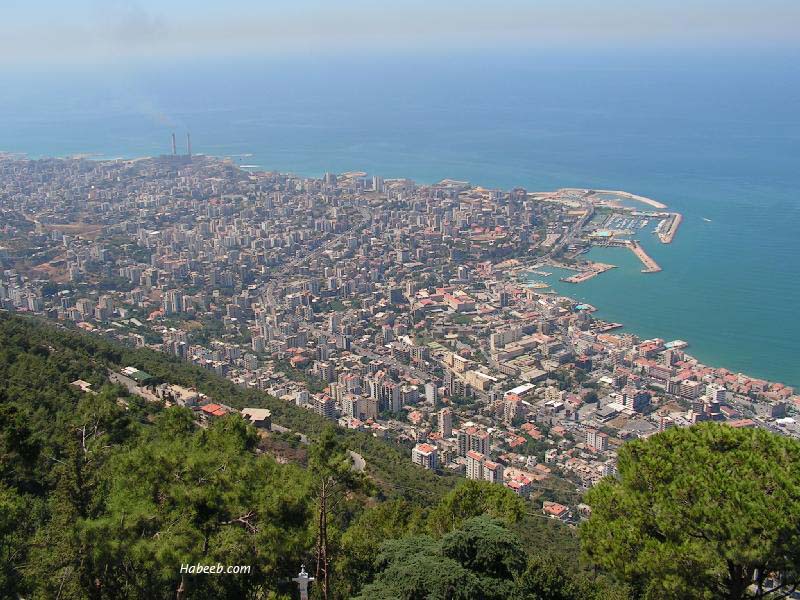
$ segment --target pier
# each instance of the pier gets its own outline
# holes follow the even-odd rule
[[[639,242],[634,240],[635,241],[626,241],[625,244],[637,257],[641,261],[645,268],[641,270],[644,273],[653,273],[660,272],[662,269],[654,259],[648,255]]]
[[[667,208],[667,205],[653,199],[638,195],[623,191],[616,190],[594,190],[595,193],[612,194],[631,200],[637,201],[659,209]]]
[[[604,272],[617,267],[615,265],[600,263],[593,263],[590,267],[575,274],[567,277],[560,278],[560,281],[571,283],[581,283],[590,279],[591,279]]]
[[[564,188],[558,191],[576,192],[584,192],[589,196],[596,194],[605,194],[619,196],[619,197],[640,202],[659,209],[663,209],[667,208],[667,205],[653,199],[619,190],[583,190],[576,188]]]
[[[682,221],[682,215],[679,213],[672,213],[670,219],[671,219],[666,226],[666,232],[662,226],[662,231],[659,231],[658,236],[661,242],[661,243],[668,244],[672,242]]]

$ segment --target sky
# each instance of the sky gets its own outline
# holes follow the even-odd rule
[[[512,46],[598,46],[621,45],[656,46],[799,46],[800,0],[789,0],[493,0],[216,0],[0,0],[0,64],[23,65],[30,63],[100,63],[117,60],[211,56],[241,56],[340,52],[407,51]]]

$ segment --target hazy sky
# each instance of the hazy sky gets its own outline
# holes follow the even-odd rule
[[[453,49],[479,47],[563,45],[628,45],[677,46],[686,45],[799,46],[800,0],[482,0],[233,0],[223,1],[195,0],[0,0],[0,63],[21,64],[32,62],[103,62],[120,59],[209,55],[260,55],[349,51]]]

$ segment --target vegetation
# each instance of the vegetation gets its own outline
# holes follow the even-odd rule
[[[770,576],[788,591],[796,584],[800,525],[799,443],[758,430],[739,430],[717,425],[673,430],[622,448],[619,479],[608,479],[587,494],[594,514],[581,530],[582,555],[575,534],[502,486],[431,474],[411,464],[407,452],[368,435],[333,428],[327,419],[254,390],[240,388],[206,370],[149,350],[127,348],[102,339],[31,319],[0,313],[0,564],[0,596],[40,599],[213,598],[289,599],[295,589],[291,579],[304,562],[318,579],[311,587],[315,598],[465,598],[576,599],[781,597],[767,592]],[[132,365],[163,381],[194,387],[230,407],[269,407],[275,422],[310,437],[311,446],[299,445],[290,433],[264,439],[235,413],[201,427],[192,411],[145,401],[108,382],[109,370]],[[210,576],[179,572],[182,564],[217,565],[251,565],[250,574]],[[359,452],[367,461],[364,475],[351,470],[349,451]],[[90,383],[94,392],[83,392],[70,384],[79,378]],[[269,453],[283,447],[280,463]]]
[[[619,479],[607,479],[588,493],[587,500],[594,510],[591,519],[582,527],[582,542],[587,555],[595,563],[630,583],[638,596],[646,598],[781,598],[795,589],[800,581],[800,442],[759,429],[741,429],[710,423],[686,429],[671,429],[648,440],[629,443],[619,451]],[[779,586],[775,591],[768,588],[768,578]]]

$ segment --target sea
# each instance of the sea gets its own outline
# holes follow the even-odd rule
[[[623,249],[595,249],[588,257],[620,267],[579,285],[550,280],[555,290],[597,306],[599,317],[621,323],[637,336],[687,340],[690,352],[704,363],[800,387],[800,54],[796,50],[686,49],[510,49],[490,52],[436,51],[227,58],[101,64],[97,66],[0,68],[0,151],[24,153],[32,157],[82,155],[97,158],[152,156],[170,152],[170,134],[176,132],[181,148],[190,131],[194,152],[231,157],[240,164],[307,175],[358,170],[386,177],[409,177],[425,184],[449,177],[499,189],[522,186],[532,191],[572,187],[624,190],[657,199],[686,217],[672,245],[660,245],[649,227],[637,235],[664,271],[645,275],[633,254]]]

